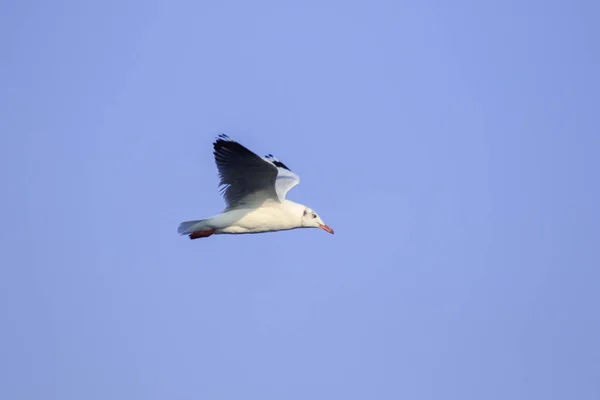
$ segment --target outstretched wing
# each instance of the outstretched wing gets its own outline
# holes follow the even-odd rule
[[[275,200],[279,199],[276,189],[276,182],[278,175],[278,169],[276,165],[262,158],[222,133],[214,143],[214,155],[220,178],[220,184],[228,209],[234,208],[242,204],[254,204],[270,198]]]
[[[264,159],[272,164],[276,167],[278,172],[275,183],[275,189],[278,197],[280,201],[284,200],[288,191],[301,182],[298,175],[291,171],[286,165],[276,158],[271,154],[268,154]]]

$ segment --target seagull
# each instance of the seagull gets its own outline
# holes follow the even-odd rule
[[[306,228],[320,228],[333,235],[334,230],[324,223],[315,211],[304,205],[285,199],[287,192],[300,182],[300,178],[272,154],[262,157],[221,133],[213,144],[215,160],[220,178],[219,185],[226,203],[226,208],[222,213],[205,219],[181,222],[178,229],[179,235],[188,235],[191,240],[208,237],[214,234],[244,234],[259,233]]]

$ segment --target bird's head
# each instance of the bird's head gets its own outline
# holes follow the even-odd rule
[[[324,230],[329,233],[334,234],[334,230],[324,223],[316,212],[310,208],[306,207],[303,211],[302,222],[302,226],[305,227],[319,228]]]

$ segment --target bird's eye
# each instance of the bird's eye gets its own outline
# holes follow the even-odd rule
[[[315,218],[318,216],[316,214],[312,214],[312,217]]]

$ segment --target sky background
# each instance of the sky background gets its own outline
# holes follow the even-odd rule
[[[4,1],[0,7],[0,176],[2,184],[0,246],[0,399],[212,399],[562,399],[600,399],[600,193],[599,184],[600,4],[592,1],[500,1],[292,2],[99,1]],[[180,221],[207,217],[223,210],[211,142],[222,131],[261,155],[274,153],[303,179],[288,197],[315,209],[337,234],[310,229],[258,235],[218,236],[192,241],[175,233]]]

